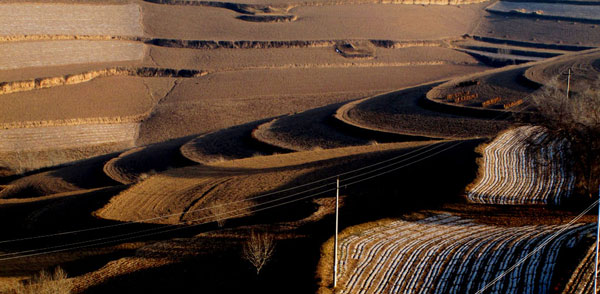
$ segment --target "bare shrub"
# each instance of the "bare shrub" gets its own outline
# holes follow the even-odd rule
[[[243,252],[243,257],[251,263],[255,267],[257,275],[259,275],[260,271],[266,264],[271,258],[274,252],[275,247],[275,243],[273,235],[265,232],[260,232],[252,231],[249,238],[244,245]]]
[[[71,281],[67,280],[67,273],[58,266],[53,273],[42,271],[24,284],[19,284],[12,293],[19,294],[67,294],[71,293],[72,287]]]
[[[558,79],[553,79],[532,96],[533,103],[538,110],[539,116],[533,121],[537,124],[547,127],[554,136],[566,139],[570,142],[573,164],[578,180],[578,186],[588,197],[592,198],[598,186],[600,171],[600,128],[600,91],[600,87],[589,88],[580,92],[572,93],[567,99],[565,91],[559,87]]]
[[[229,208],[226,203],[225,203],[221,201],[216,201],[210,204],[211,205],[209,211],[212,216],[214,221],[216,221],[218,227],[223,227],[225,224],[227,219],[228,219],[227,215],[229,214]]]

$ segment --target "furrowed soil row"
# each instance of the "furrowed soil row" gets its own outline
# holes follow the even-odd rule
[[[593,293],[593,287],[594,273],[596,250],[596,246],[591,246],[587,252],[584,258],[575,270],[562,293],[565,294],[580,294]]]
[[[340,242],[341,253],[339,261],[341,293],[420,293],[434,289],[436,293],[472,293],[481,288],[563,227],[558,225],[548,226],[498,227],[476,223],[471,220],[449,215],[437,215],[417,222],[396,221],[349,236]],[[582,235],[592,232],[593,225],[577,224],[546,245],[541,251],[491,288],[491,293],[548,293],[557,257],[561,248],[565,246],[574,246]]]
[[[126,142],[132,147],[138,133],[139,123],[124,123],[122,124],[97,124],[69,126],[61,126],[0,130],[0,152],[28,151],[80,147],[109,143]]]
[[[31,3],[0,4],[0,12],[3,16],[0,20],[0,35],[8,36],[13,35],[36,35],[40,34],[71,35],[109,35],[138,36],[143,35],[141,7],[137,4],[117,5],[85,5],[81,4],[75,5]]]
[[[541,127],[521,127],[502,134],[484,149],[483,177],[468,193],[467,198],[471,201],[479,203],[496,204],[558,204],[563,200],[569,197],[573,189],[575,181],[575,176],[570,170],[566,156],[569,148],[566,139],[548,139],[548,135]]]

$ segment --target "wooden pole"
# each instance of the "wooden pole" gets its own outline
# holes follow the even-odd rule
[[[598,204],[598,217],[596,241],[596,252],[595,261],[594,282],[594,294],[598,293],[597,291],[598,271],[599,255],[598,257],[599,252],[599,248],[600,234],[600,201]],[[599,200],[600,198],[600,191],[599,193]]]
[[[568,71],[568,76],[567,87],[567,91],[566,95],[568,101],[569,98],[570,90],[570,86],[571,72],[571,68],[569,68]]]
[[[338,238],[338,232],[339,210],[339,178],[337,178],[336,185],[336,193],[335,214],[335,227],[334,248],[333,269],[333,287],[334,289],[337,285],[337,270]]]

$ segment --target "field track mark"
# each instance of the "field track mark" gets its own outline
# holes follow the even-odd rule
[[[232,180],[232,178],[227,178],[225,179],[220,181],[215,184],[211,185],[211,187],[202,193],[202,195],[196,198],[188,204],[188,206],[184,208],[180,216],[179,222],[184,222],[184,219],[186,215],[187,217],[187,212],[191,210],[195,205],[201,201],[204,201],[207,195],[209,194],[219,186]]]

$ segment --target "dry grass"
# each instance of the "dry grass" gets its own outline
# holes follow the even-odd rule
[[[5,15],[0,22],[0,35],[29,35],[52,34],[59,35],[63,34],[76,35],[106,35],[137,36],[143,34],[141,23],[141,8],[138,4],[118,5],[74,5],[20,3],[16,4],[6,4],[0,5],[0,14]]]
[[[67,40],[63,41],[46,41],[16,42],[0,43],[0,70],[6,70],[29,67],[39,67],[86,63],[107,62],[128,61],[141,60],[144,56],[144,45],[140,43],[116,41],[97,41],[75,40]]]

